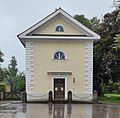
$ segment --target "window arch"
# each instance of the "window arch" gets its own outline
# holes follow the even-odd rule
[[[56,25],[55,31],[58,32],[64,32],[64,27],[60,25],[58,25],[57,27]]]
[[[58,51],[54,53],[53,58],[55,60],[65,60],[66,58],[65,52],[64,54],[62,51]]]

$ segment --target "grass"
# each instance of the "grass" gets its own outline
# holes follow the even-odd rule
[[[103,102],[114,103],[120,103],[120,94],[104,94],[104,96],[99,97],[98,100],[99,102]]]

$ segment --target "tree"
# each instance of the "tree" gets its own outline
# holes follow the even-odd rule
[[[94,17],[91,19],[90,20],[83,15],[78,15],[78,14],[74,16],[74,18],[87,27],[93,31],[95,31],[97,34],[100,26],[100,19],[99,19],[96,17]]]
[[[17,67],[15,66],[17,66],[17,62],[14,56],[13,56],[11,60],[10,59],[10,64],[8,66],[8,73],[7,78],[6,78],[8,83],[10,84],[11,88],[11,92],[14,92],[15,91],[14,87],[16,83],[16,79],[18,71]]]
[[[118,34],[115,35],[114,40],[115,44],[115,48],[120,49],[120,32],[119,30]],[[117,23],[120,30],[120,11],[118,9],[118,14],[116,20]],[[120,0],[119,1],[119,5],[120,5]],[[120,7],[120,6],[119,6],[119,7]]]
[[[13,77],[16,77],[18,72],[17,63],[17,62],[14,56],[13,56],[11,60],[10,59],[10,64],[8,66],[8,70],[9,74]]]
[[[3,62],[4,61],[2,57],[5,55],[1,52],[1,49],[0,51],[0,62]]]
[[[91,27],[90,29],[95,32],[98,33],[99,33],[100,23],[100,19],[96,18],[98,17],[92,17],[94,18],[90,19]]]
[[[113,4],[117,11],[118,10],[120,9],[120,0],[114,0],[113,3]]]
[[[10,59],[10,64],[8,66],[8,74],[6,80],[10,85],[11,87],[11,91],[12,93],[16,92],[20,92],[25,90],[25,74],[23,73],[19,73],[18,70],[17,66],[17,62],[14,56],[13,56],[11,60]]]
[[[0,82],[2,82],[6,84],[7,83],[9,83],[11,87],[11,92],[13,93],[14,92],[18,92],[25,91],[25,74],[23,72],[19,72],[17,66],[17,61],[15,57],[16,56],[13,56],[10,61],[10,65],[9,63],[8,68],[2,68],[0,64]],[[1,64],[4,60],[3,59],[4,54],[0,51],[0,62]]]
[[[78,14],[74,16],[74,18],[84,25],[89,28],[91,28],[91,25],[90,20],[83,15],[78,15]]]
[[[117,44],[115,44],[115,48],[120,49],[120,34],[117,34],[114,38],[115,41],[113,41]]]
[[[0,83],[4,78],[4,72],[2,68],[1,69],[1,64],[4,60],[3,59],[4,54],[0,51]]]
[[[120,20],[118,20],[119,10],[116,10],[110,13],[105,14],[103,18],[102,23],[100,25],[99,33],[101,37],[101,41],[100,39],[94,46],[94,89],[96,89],[100,92],[98,93],[104,92],[103,89],[104,88],[109,88],[106,86],[110,85],[110,87],[112,83],[114,83],[113,87],[114,86],[118,84],[114,84],[120,81],[120,71],[119,73],[120,67],[120,57],[119,50],[117,50],[114,48],[113,47],[115,46],[115,42],[114,39],[118,42],[119,38],[120,28]],[[117,37],[115,38],[113,37]],[[120,43],[116,43],[118,44]]]
[[[16,84],[16,88],[15,88],[17,92],[20,92],[25,91],[25,74],[22,72],[17,75],[17,79],[15,80],[17,80]]]

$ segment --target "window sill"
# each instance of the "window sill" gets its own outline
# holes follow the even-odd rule
[[[58,62],[65,62],[69,60],[67,59],[52,59],[52,61],[56,61],[55,62],[57,61]]]

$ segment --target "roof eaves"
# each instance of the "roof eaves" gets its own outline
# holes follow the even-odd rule
[[[25,44],[21,39],[21,37],[20,39],[18,34],[17,36],[19,40],[23,45],[25,48]]]

